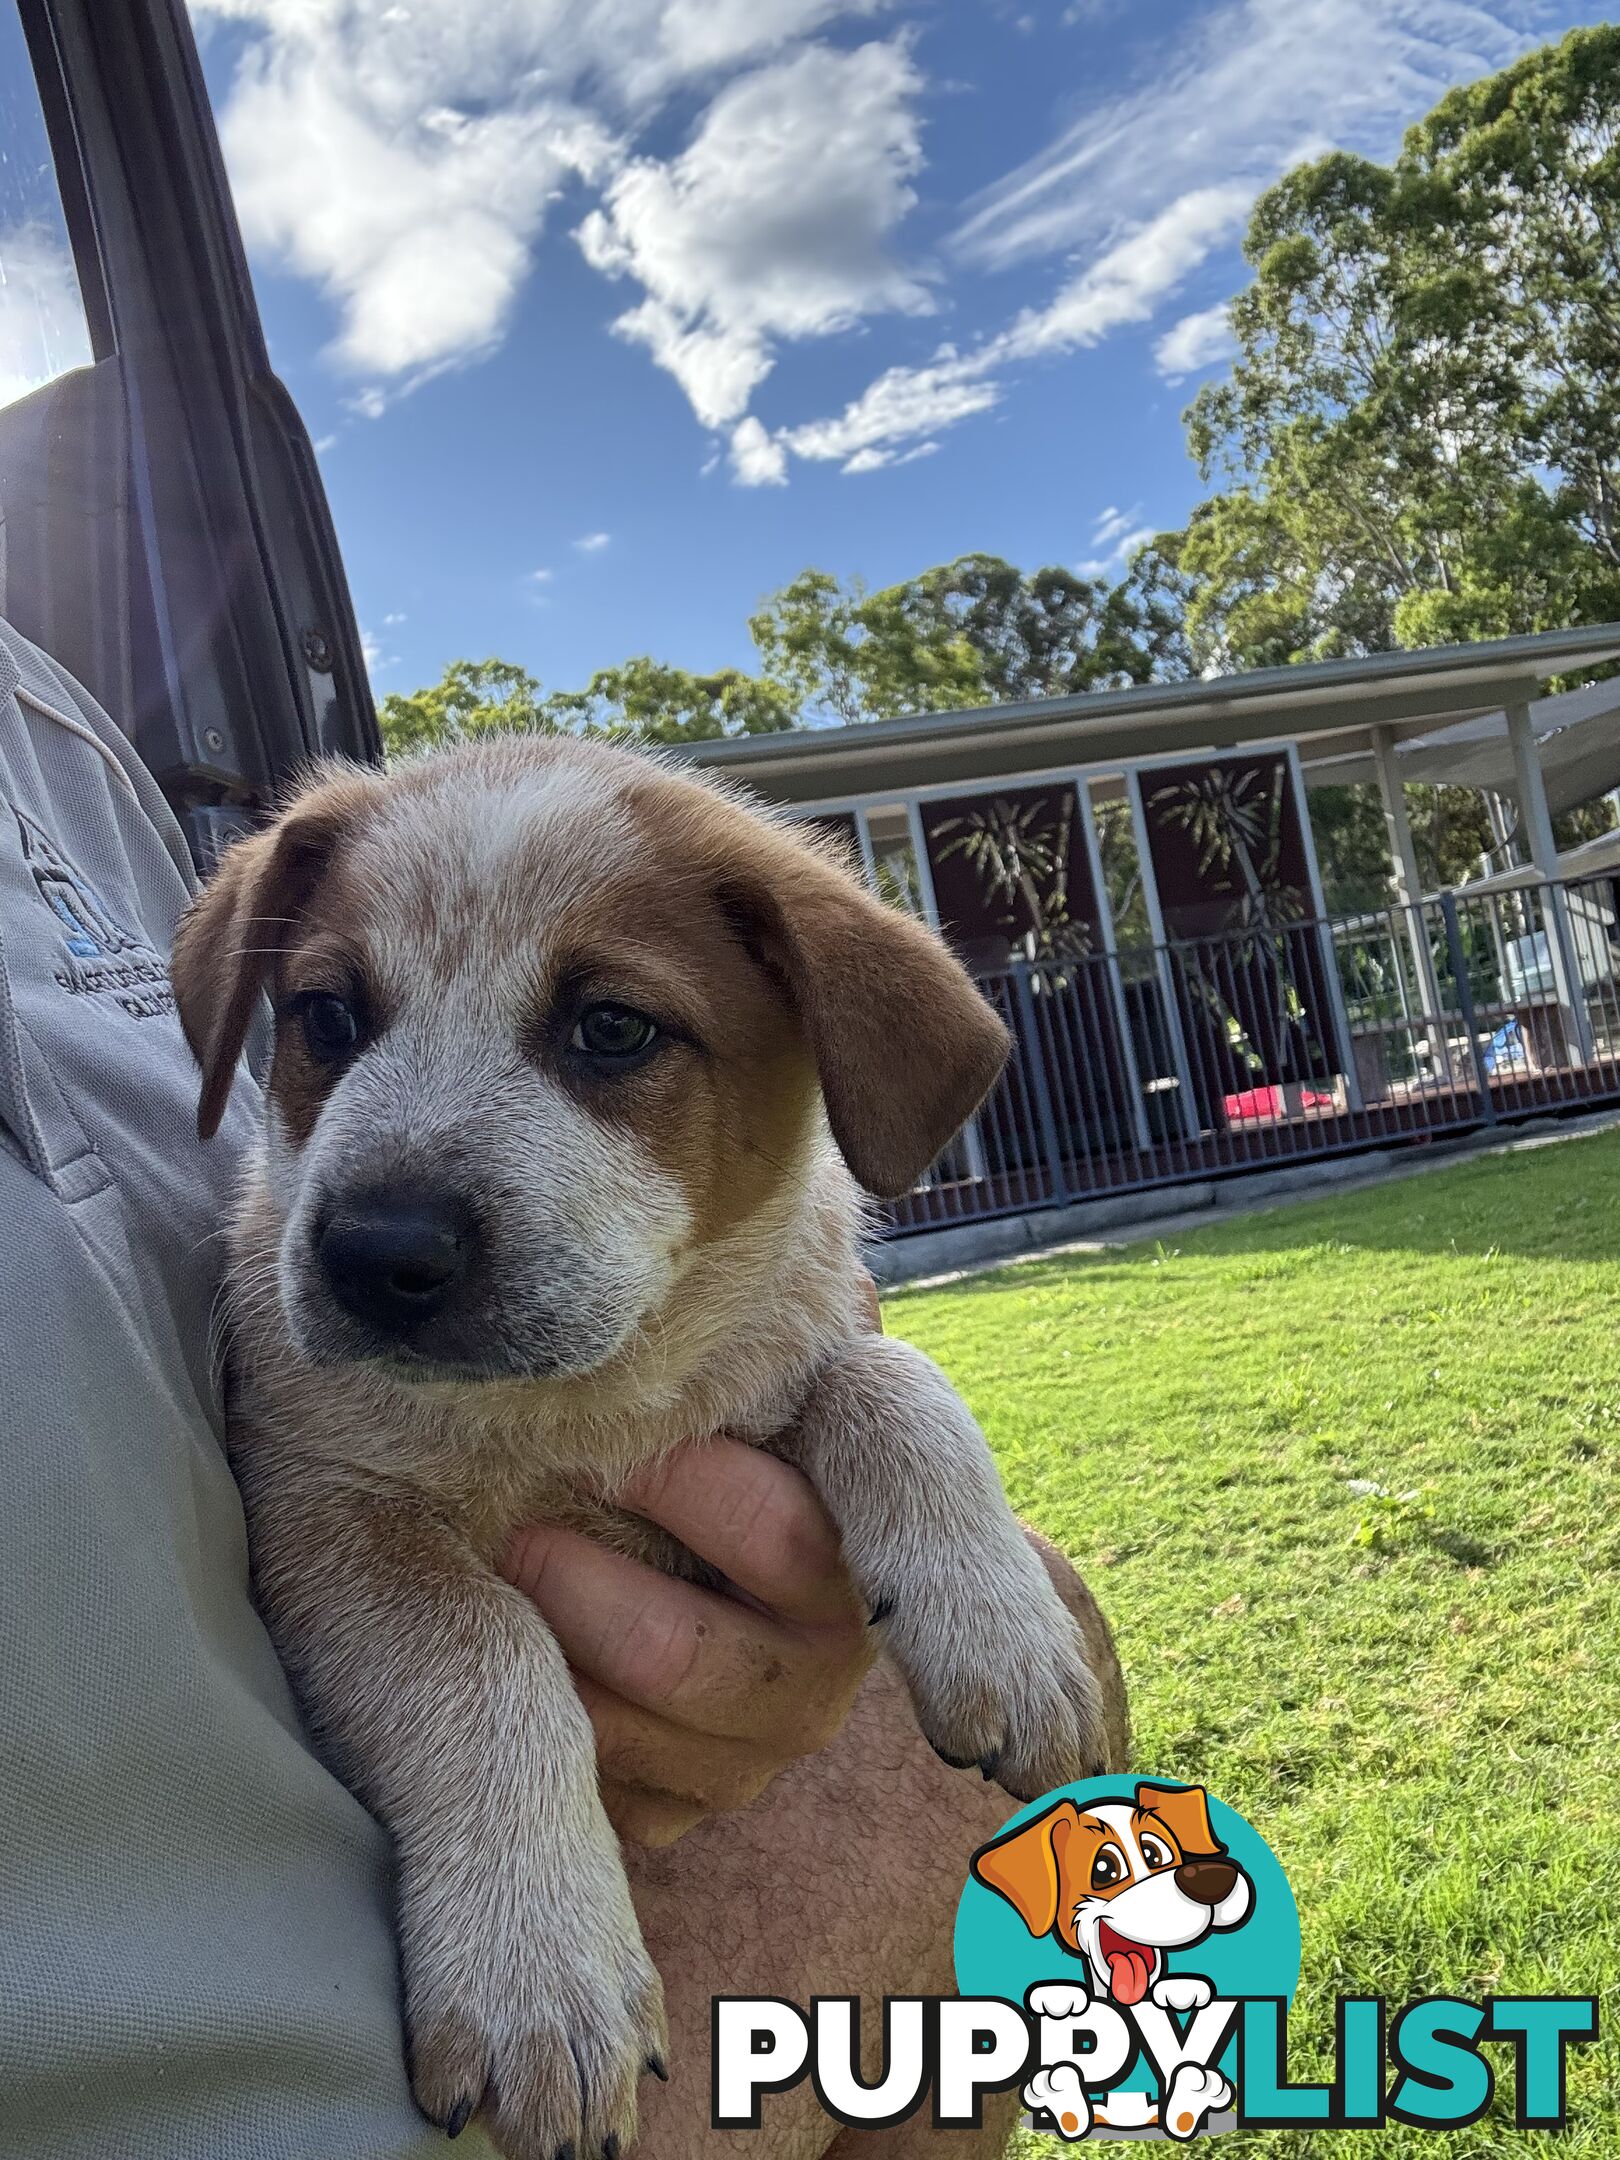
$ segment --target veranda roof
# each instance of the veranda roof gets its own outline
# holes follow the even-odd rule
[[[1620,786],[1620,680],[1538,701],[1542,682],[1620,658],[1620,623],[1459,646],[1400,652],[1058,698],[690,745],[684,754],[773,800],[804,805],[878,799],[940,784],[988,782],[1075,768],[1106,771],[1159,755],[1217,751],[1259,741],[1297,740],[1309,785],[1373,778],[1372,729],[1390,728],[1405,777],[1512,789],[1504,708],[1530,702],[1554,810]]]

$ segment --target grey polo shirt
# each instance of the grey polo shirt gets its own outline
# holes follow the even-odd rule
[[[249,1601],[242,1515],[224,1456],[208,1338],[231,1186],[257,1117],[257,1092],[244,1077],[217,1140],[197,1143],[195,1075],[167,991],[166,951],[192,878],[182,839],[155,786],[107,717],[53,664],[0,624],[0,1644],[0,2155],[209,2160],[419,2155],[449,2149],[413,2109],[403,2074],[384,1840],[369,1817],[307,1751],[284,1679]]]

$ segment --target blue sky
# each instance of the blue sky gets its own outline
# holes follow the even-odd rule
[[[808,563],[879,585],[973,548],[1021,562],[1117,567],[1135,535],[1178,522],[1199,491],[1178,415],[1223,351],[1222,304],[1244,280],[1238,241],[1253,194],[1291,161],[1337,144],[1386,155],[1443,90],[1603,12],[1516,0],[596,0],[191,0],[275,360],[316,437],[379,692],[432,680],[452,657],[500,654],[564,688],[637,651],[697,668],[752,663],[747,613]]]

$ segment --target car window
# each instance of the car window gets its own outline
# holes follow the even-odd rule
[[[12,0],[0,0],[0,407],[8,406],[57,376],[92,360],[90,337],[32,70],[18,14]]]

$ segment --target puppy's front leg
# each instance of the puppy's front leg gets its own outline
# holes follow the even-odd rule
[[[1028,1798],[1109,1766],[1100,1689],[1089,1667],[1079,1630],[1009,1508],[984,1436],[936,1366],[909,1345],[873,1336],[852,1345],[818,1375],[789,1445],[839,1525],[846,1560],[859,1590],[886,1626],[886,1646],[906,1677],[922,1729],[938,1753],[959,1768],[976,1762],[1018,1798]]]
[[[410,2071],[419,2105],[452,2133],[477,2109],[508,2160],[596,2159],[634,2136],[638,2079],[666,2047],[661,1984],[641,1942],[616,1840],[599,1803],[592,1732],[553,1636],[528,1601],[496,1577],[449,1524],[407,1490],[356,1486],[279,1459],[273,1476],[244,1475],[259,1603],[316,1733],[335,1766],[391,1833],[398,1857],[400,1942]]]

